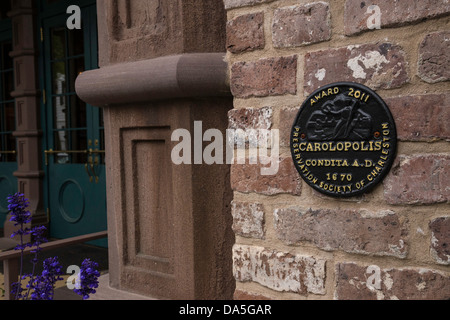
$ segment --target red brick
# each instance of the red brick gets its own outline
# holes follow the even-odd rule
[[[274,290],[292,292],[303,294],[309,293],[320,294],[325,294],[325,280],[326,276],[325,267],[326,261],[310,256],[293,255],[289,253],[272,250],[267,249],[263,247],[243,245],[236,244],[233,248],[233,271],[236,280],[242,282],[253,281]]]
[[[233,109],[228,112],[229,125],[228,128],[234,130],[235,137],[234,142],[238,147],[245,147],[246,143],[254,146],[257,144],[263,147],[268,141],[268,137],[265,135],[269,133],[267,130],[271,129],[273,122],[273,112],[272,107],[265,107],[261,108],[253,108]],[[242,128],[242,131],[238,130]]]
[[[287,193],[295,195],[301,195],[301,179],[293,164],[292,157],[280,158],[278,174],[274,175],[261,175],[261,164],[250,164],[248,160],[247,160],[246,164],[233,164],[231,167],[231,186],[233,190],[245,193],[257,193],[269,195]]]
[[[240,7],[251,6],[263,3],[266,3],[274,1],[275,0],[224,0],[225,9],[231,9]]]
[[[434,260],[440,264],[450,265],[450,217],[440,217],[435,219],[430,222],[429,227],[432,233],[431,244],[431,248],[430,252]]]
[[[346,47],[335,49],[330,49],[307,53],[305,57],[305,65],[304,84],[306,93],[311,93],[316,89],[322,86],[333,82],[342,81],[349,81],[363,84],[373,89],[385,89],[396,88],[401,86],[409,81],[409,77],[407,71],[407,63],[405,59],[405,54],[401,47],[388,43],[378,43],[376,44],[366,44]]]
[[[317,2],[310,4],[286,7],[275,10],[273,19],[272,34],[274,46],[278,48],[295,47],[328,40],[331,38],[330,17],[329,4],[322,2]]]
[[[278,238],[289,245],[307,241],[324,250],[341,250],[352,253],[394,256],[401,258],[407,257],[407,229],[394,212],[389,210],[374,212],[370,212],[366,210],[304,209],[295,207],[294,208],[278,209],[274,210],[275,228]]]
[[[272,125],[272,119],[273,111],[271,107],[265,107],[261,108],[253,108],[233,109],[228,112],[229,122],[229,129],[244,129],[242,130],[251,129],[270,129]]]
[[[381,15],[381,28],[394,27],[420,22],[426,19],[434,18],[450,14],[450,3],[440,0],[405,0],[389,1],[367,0],[347,0],[345,4],[344,22],[345,22],[344,30],[346,35],[354,35],[369,30],[367,21],[372,15],[374,11],[368,11],[369,6],[374,5],[379,6]]]
[[[227,22],[227,50],[233,53],[238,53],[251,51],[264,48],[265,44],[264,33],[264,12],[259,12],[240,16],[232,20]]]
[[[353,263],[340,263],[336,265],[336,287],[335,298],[342,300],[437,300],[441,300],[450,299],[450,278],[449,274],[429,269],[421,269],[407,268],[399,269],[395,268],[389,269],[382,269],[377,266],[364,266]]]
[[[263,239],[265,234],[264,227],[265,220],[264,219],[264,206],[260,203],[251,203],[247,202],[233,201],[231,206],[232,210],[233,222],[232,228],[235,233],[241,236],[254,238]]]
[[[297,106],[297,108],[287,107],[283,107],[280,111],[280,145],[283,146],[289,146],[290,144],[290,138],[292,127],[298,113],[299,109]]]
[[[231,129],[270,129],[272,126],[272,118],[273,112],[272,107],[264,107],[262,108],[253,108],[233,109],[228,112],[228,128]]]
[[[260,294],[252,293],[247,291],[236,289],[238,290],[235,290],[233,298],[235,300],[271,300],[271,298],[265,296]]]
[[[414,155],[410,156],[402,155],[398,157],[394,163],[390,173],[386,177],[384,183],[384,196],[387,202],[391,204],[430,204],[448,202],[450,199],[450,190],[449,186],[450,176],[450,155],[446,154],[428,154],[424,155]]]
[[[421,44],[419,50],[418,73],[421,79],[429,83],[433,83],[450,80],[450,34],[449,30],[444,32],[438,32],[427,35]]]
[[[405,141],[430,141],[438,139],[446,140],[450,139],[450,93],[444,93],[442,94],[416,95],[391,98],[385,99],[392,113],[396,123],[398,139]]]
[[[296,94],[297,90],[296,78],[297,72],[297,55],[284,57],[265,58],[254,62],[237,62],[232,65],[231,76],[231,90],[234,96],[238,98],[242,98],[272,96],[288,94]]]

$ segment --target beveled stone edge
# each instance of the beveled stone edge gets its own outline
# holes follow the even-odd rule
[[[101,107],[122,104],[127,104],[147,102],[164,99],[206,97],[216,97],[231,96],[227,72],[227,64],[225,60],[225,53],[194,53],[161,57],[153,59],[122,63],[84,72],[77,77],[75,87],[77,94],[82,100],[91,105]]]

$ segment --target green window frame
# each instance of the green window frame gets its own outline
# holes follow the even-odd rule
[[[14,74],[13,59],[8,55],[12,50],[12,29],[10,19],[6,18],[4,13],[10,10],[5,2],[1,8],[2,13],[0,23],[0,163],[11,162],[16,162],[17,158],[16,153],[16,140],[12,133],[16,130],[15,109],[15,101],[11,94],[15,89]]]

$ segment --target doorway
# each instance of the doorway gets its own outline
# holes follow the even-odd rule
[[[78,1],[81,12],[81,29],[69,29],[66,24],[69,15],[65,10],[71,5],[70,1],[41,1],[40,16],[41,50],[40,64],[43,99],[42,103],[43,159],[45,175],[44,186],[45,203],[48,209],[50,236],[54,238],[66,238],[106,230],[107,226],[106,211],[105,162],[103,117],[102,110],[87,104],[78,98],[75,91],[75,81],[78,75],[87,70],[98,68],[98,57],[96,7],[95,1]],[[106,246],[107,239],[95,241],[97,245]]]

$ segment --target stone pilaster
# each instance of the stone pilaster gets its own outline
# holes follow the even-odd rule
[[[227,111],[232,107],[232,99],[227,81],[227,66],[224,61],[226,18],[222,0],[176,0],[172,1],[152,0],[135,1],[131,0],[98,0],[97,5],[99,28],[99,53],[100,69],[85,72],[77,78],[76,91],[82,100],[104,109],[105,125],[108,214],[109,272],[111,287],[151,296],[172,299],[232,299],[235,283],[231,268],[233,239],[231,211],[230,166],[224,163],[209,165],[194,159],[191,163],[177,164],[172,161],[171,153],[177,142],[172,141],[172,133],[179,128],[191,135],[193,144],[202,148],[203,141],[203,132],[214,128],[224,133],[228,123]]]
[[[44,173],[41,169],[41,140],[42,132],[39,127],[40,112],[39,101],[40,93],[36,71],[37,67],[37,45],[33,35],[37,34],[35,24],[35,1],[29,0],[12,1],[12,11],[8,14],[11,18],[13,29],[13,51],[9,54],[13,58],[15,89],[11,94],[15,98],[16,114],[16,131],[12,134],[16,137],[17,145],[17,161],[18,169],[14,174],[18,179],[18,191],[23,193],[30,201],[30,211],[33,216],[33,224],[39,224],[46,223],[47,219],[42,203],[42,181]],[[13,224],[8,221],[5,224],[5,234],[10,234],[13,229]]]

